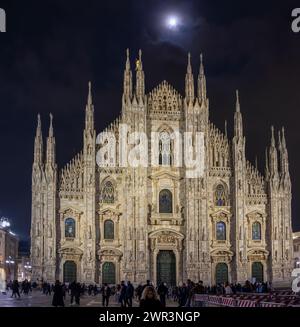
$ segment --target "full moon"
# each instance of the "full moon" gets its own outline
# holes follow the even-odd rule
[[[178,25],[178,21],[177,17],[173,16],[169,16],[171,17],[168,17],[167,22],[167,26],[172,29],[172,28],[176,28]]]

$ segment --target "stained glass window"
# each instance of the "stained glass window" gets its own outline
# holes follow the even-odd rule
[[[224,186],[222,184],[218,184],[215,191],[215,205],[218,206],[225,206],[227,204],[226,194]]]
[[[115,266],[113,262],[105,262],[102,267],[102,282],[103,284],[105,283],[110,284],[114,284],[116,283],[115,276]]]
[[[114,222],[111,220],[106,220],[104,223],[104,239],[113,240],[114,238]]]
[[[255,240],[261,240],[261,224],[258,222],[254,222],[252,225],[252,239]]]
[[[75,220],[72,218],[67,218],[65,221],[65,237],[68,238],[75,238]]]
[[[104,185],[101,191],[101,198],[102,202],[107,203],[114,203],[114,187],[111,181],[107,181]]]
[[[167,189],[163,189],[165,190],[161,190],[159,194],[159,212],[162,213],[172,213],[172,192]]]
[[[226,226],[224,222],[217,222],[216,227],[216,239],[219,240],[226,240]]]

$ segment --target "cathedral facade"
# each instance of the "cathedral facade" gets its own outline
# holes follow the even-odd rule
[[[194,83],[189,54],[185,82],[185,95],[181,96],[171,85],[164,81],[149,93],[145,95],[145,81],[141,53],[136,63],[134,81],[127,50],[122,99],[122,109],[119,117],[103,131],[116,134],[116,164],[99,167],[95,159],[100,148],[94,125],[94,109],[90,83],[85,114],[85,125],[83,133],[83,149],[63,169],[58,169],[55,156],[55,140],[51,114],[49,131],[44,154],[41,120],[39,115],[34,147],[34,158],[32,174],[32,202],[31,253],[33,280],[41,279],[52,281],[59,279],[66,282],[76,280],[87,283],[103,283],[116,284],[125,279],[137,284],[149,279],[155,284],[165,282],[169,285],[179,284],[188,278],[195,281],[202,280],[207,286],[221,282],[270,281],[275,285],[291,285],[291,273],[293,265],[291,215],[291,185],[285,135],[282,128],[276,141],[272,126],[270,144],[266,151],[265,173],[261,174],[246,158],[242,116],[238,94],[234,115],[234,135],[232,139],[215,127],[209,118],[209,103],[206,90],[206,79],[201,55],[198,77]],[[131,131],[144,133],[150,138],[151,132],[157,132],[159,136],[156,158],[158,164],[154,166],[123,167],[120,163],[119,124],[127,124]],[[174,144],[171,135],[176,132],[204,133],[204,172],[201,177],[189,178],[185,175],[187,168],[174,165]],[[148,142],[150,157],[152,143]]]

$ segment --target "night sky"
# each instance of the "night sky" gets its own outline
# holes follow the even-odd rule
[[[293,230],[300,230],[298,195],[300,191],[300,153],[299,149],[300,133],[300,35],[291,31],[291,10],[297,7],[297,1],[214,1],[210,0],[184,1],[151,1],[147,0],[125,1],[63,1],[59,0],[27,1],[11,1],[0,1],[0,8],[6,9],[7,21],[7,33],[0,33],[0,147],[1,151],[0,172],[0,214],[11,219],[13,229],[23,239],[29,236],[31,209],[31,172],[33,157],[33,145],[37,116],[41,112],[44,138],[48,134],[49,112],[53,113],[59,168],[67,163],[82,147],[82,137],[88,80],[93,82],[96,126],[98,133],[118,115],[121,109],[122,78],[125,59],[125,49],[130,48],[132,65],[139,49],[142,49],[147,93],[165,78],[183,95],[187,53],[191,51],[194,79],[198,75],[199,53],[203,52],[207,81],[208,96],[210,100],[210,119],[223,131],[226,118],[230,137],[232,136],[233,116],[235,105],[235,89],[239,88],[245,133],[247,138],[246,149],[248,159],[254,163],[257,154],[260,171],[264,172],[264,149],[270,142],[270,125],[274,124],[275,129],[285,125],[293,190]],[[170,14],[178,16],[180,23],[177,29],[169,29],[166,25],[166,19]]]

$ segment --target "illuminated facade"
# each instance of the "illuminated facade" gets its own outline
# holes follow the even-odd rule
[[[9,229],[10,225],[7,219],[1,217],[0,222],[0,285],[0,292],[4,285],[4,283],[2,282],[17,279],[17,268],[16,261],[18,257],[18,247],[19,241],[16,235]]]
[[[55,141],[51,119],[45,159],[43,155],[43,143],[40,116],[35,139],[32,187],[31,261],[33,269],[33,280],[40,277],[50,281],[57,279],[71,281],[75,278],[83,282],[118,283],[122,280],[130,280],[135,283],[144,282],[149,279],[156,283],[164,281],[170,284],[177,284],[189,278],[196,281],[202,279],[206,285],[220,282],[243,282],[247,279],[270,281],[275,285],[290,284],[293,263],[291,217],[291,187],[284,131],[280,132],[276,143],[272,128],[271,141],[266,153],[265,173],[261,174],[246,158],[242,116],[237,92],[234,120],[234,137],[229,139],[226,132],[221,132],[209,119],[209,103],[206,92],[206,80],[201,56],[198,78],[195,84],[189,57],[185,81],[185,97],[181,96],[171,85],[164,81],[149,93],[145,95],[145,80],[142,60],[140,52],[135,71],[136,76],[134,88],[128,53],[124,77],[121,115],[105,130],[118,134],[120,122],[129,125],[132,131],[144,132],[149,136],[152,131],[160,132],[159,149],[156,155],[159,163],[158,167],[122,168],[118,163],[115,167],[98,168],[95,158],[99,147],[96,143],[96,132],[94,126],[94,109],[90,86],[85,113],[85,127],[83,133],[83,150],[58,172],[55,157]],[[204,175],[200,178],[186,178],[186,169],[174,166],[174,148],[170,135],[175,131],[196,133],[203,132],[205,143],[205,164]]]

